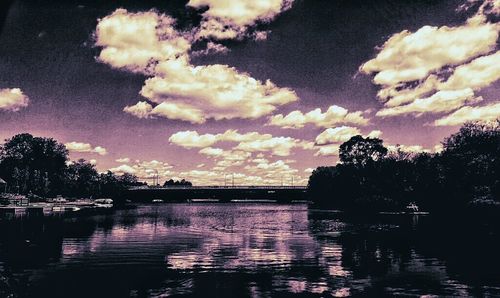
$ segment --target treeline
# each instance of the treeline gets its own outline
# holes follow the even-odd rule
[[[341,145],[339,151],[340,163],[335,166],[317,168],[309,178],[308,189],[311,199],[321,208],[330,208],[356,212],[401,211],[410,203],[415,202],[422,210],[442,213],[478,209],[486,210],[499,209],[500,203],[500,121],[492,124],[467,123],[456,133],[442,141],[443,149],[440,153],[410,153],[399,150],[390,153],[380,139],[355,136]]]
[[[192,183],[191,182],[184,179],[180,180],[181,181],[177,180],[170,179],[166,181],[165,181],[163,185],[163,187],[191,187],[192,185]]]
[[[28,194],[44,197],[53,197],[57,195],[80,198],[91,198],[106,197],[117,198],[123,195],[124,191],[130,186],[143,185],[136,176],[128,174],[116,175],[109,171],[105,173],[98,173],[94,165],[82,159],[75,162],[69,162],[68,151],[64,145],[51,138],[35,137],[27,133],[16,135],[6,141],[0,148],[0,177],[7,182],[7,191],[15,193]]]

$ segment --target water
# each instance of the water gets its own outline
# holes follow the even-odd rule
[[[118,211],[112,214],[70,218],[52,217],[8,220],[0,221],[0,296],[12,295],[23,297],[162,297],[170,296],[235,297],[288,297],[294,294],[305,296],[410,296],[433,295],[462,296],[500,296],[500,279],[498,234],[494,228],[481,226],[478,232],[465,225],[437,222],[431,217],[417,217],[388,215],[371,218],[347,218],[339,213],[308,210],[304,205],[194,204],[139,205],[137,209]]]

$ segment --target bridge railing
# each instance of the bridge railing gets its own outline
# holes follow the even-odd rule
[[[137,186],[129,188],[129,190],[180,190],[178,189],[187,190],[191,190],[210,189],[214,190],[219,189],[240,189],[244,190],[253,189],[263,189],[278,190],[283,189],[306,190],[308,186],[276,186],[268,185],[270,186],[265,185],[261,186],[250,186],[244,185],[240,186],[234,185],[236,186],[171,186],[167,187],[157,186]]]

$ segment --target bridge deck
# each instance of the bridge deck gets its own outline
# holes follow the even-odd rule
[[[133,187],[129,190],[221,190],[225,189],[238,190],[238,189],[245,190],[292,190],[290,189],[297,190],[306,190],[308,186],[190,186],[192,187],[184,186],[173,186],[165,187],[143,186]]]

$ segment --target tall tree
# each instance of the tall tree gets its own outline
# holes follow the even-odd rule
[[[32,192],[40,194],[45,194],[59,191],[62,187],[62,183],[68,157],[68,151],[64,145],[51,138],[35,137],[30,134],[25,133],[16,135],[5,141],[4,145],[0,147],[0,175],[11,185],[11,190],[23,193]]]
[[[378,160],[382,158],[387,154],[388,150],[383,145],[383,140],[376,138],[371,138],[369,137],[365,138],[360,135],[352,137],[346,142],[341,145],[339,149],[339,153],[340,161],[346,165],[365,166],[369,163]]]

